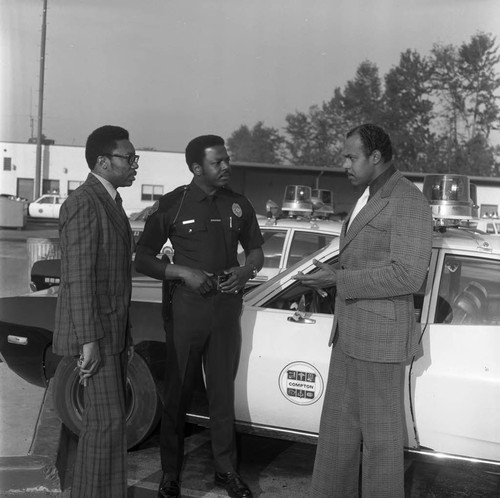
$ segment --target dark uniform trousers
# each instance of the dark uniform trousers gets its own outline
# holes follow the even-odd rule
[[[337,342],[332,351],[328,382],[321,421],[315,464],[313,474],[311,498],[358,498],[358,492],[360,441],[363,440],[362,481],[362,498],[404,498],[403,411],[402,397],[404,365],[400,363],[381,363],[359,360],[345,354]]]
[[[185,415],[192,397],[195,382],[199,375],[199,367],[203,361],[209,407],[212,448],[216,472],[236,471],[236,454],[234,424],[234,380],[238,366],[241,344],[240,318],[242,305],[242,294],[226,294],[214,292],[205,297],[182,286],[178,286],[174,292],[172,304],[172,320],[166,324],[166,347],[165,392],[160,441],[162,469],[169,479],[178,479],[181,471],[184,448],[184,433]]]
[[[73,477],[71,498],[124,498],[127,494],[127,482],[125,402],[125,391],[127,356],[126,348],[122,353],[111,355],[102,355],[101,364],[96,374],[88,379],[88,383],[84,390],[84,399],[85,407],[83,413],[82,428],[79,438]],[[92,458],[87,457],[92,454]]]

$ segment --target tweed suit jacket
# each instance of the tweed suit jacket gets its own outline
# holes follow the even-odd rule
[[[429,203],[415,185],[403,177],[397,170],[359,212],[346,233],[347,219],[340,238],[340,247],[334,322],[330,344],[337,333],[339,344],[345,353],[357,359],[378,362],[404,362],[419,350],[412,294],[418,291],[425,279],[430,259],[432,242],[432,218]]]
[[[69,196],[61,208],[59,225],[61,252],[61,279],[56,310],[56,321],[53,345],[54,353],[62,355],[78,355],[84,343],[99,341],[102,354],[116,354],[123,351],[129,339],[130,329],[128,318],[128,311],[131,295],[131,273],[132,237],[129,223],[122,209],[118,207],[100,181],[90,173],[87,180]]]

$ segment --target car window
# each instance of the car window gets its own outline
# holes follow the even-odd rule
[[[296,310],[300,308],[307,313],[315,313],[334,314],[335,287],[324,289],[321,293],[315,290],[305,286],[296,281],[269,300],[264,306],[267,308],[289,310]],[[328,262],[332,264],[336,264],[336,258]],[[314,273],[320,269],[316,268],[310,273]]]
[[[262,233],[264,240],[263,249],[265,258],[264,267],[269,268],[279,268],[286,235],[286,231],[280,230],[263,230]]]
[[[270,229],[263,229],[261,231],[264,241],[262,248],[264,253],[264,263],[263,268],[279,268],[282,254],[283,252],[285,240],[287,232],[286,230]],[[245,256],[242,248],[239,245],[238,254],[238,260],[241,266],[245,264]]]
[[[285,266],[288,267],[298,262],[306,255],[308,255],[325,246],[335,237],[335,235],[318,233],[296,230],[293,235],[293,237],[288,258],[286,262]]]
[[[53,202],[53,198],[51,197],[42,197],[44,198],[40,198],[38,201],[39,204],[52,204]]]
[[[483,258],[479,258],[451,255],[446,255],[440,282],[435,318],[435,323],[478,325],[500,325],[500,262]]]

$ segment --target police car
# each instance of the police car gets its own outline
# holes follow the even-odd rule
[[[333,239],[339,236],[342,226],[340,222],[306,216],[300,216],[278,217],[257,215],[260,227],[264,240],[263,248],[264,254],[264,264],[258,275],[247,283],[246,289],[254,287],[268,280],[306,256],[330,243]],[[31,287],[35,290],[40,290],[58,283],[60,274],[60,262],[56,260],[43,260],[35,262],[31,270]],[[138,241],[144,229],[145,222],[154,205],[136,214],[131,216],[129,220],[135,243]],[[169,260],[173,261],[174,252],[169,240],[161,248],[161,255],[167,255]],[[243,248],[239,245],[238,254],[239,265],[244,265],[245,259]],[[134,278],[138,283],[145,284],[149,278],[137,274]],[[161,287],[159,281],[151,281],[148,285]]]
[[[256,277],[249,282],[248,287],[252,287],[263,283],[297,262],[305,256],[323,247],[339,236],[342,226],[340,222],[310,216],[311,210],[307,212],[279,217],[257,215],[260,227],[264,240],[263,248],[264,256],[264,263],[263,267]],[[153,209],[153,205],[131,217],[130,222],[136,244],[144,228],[145,221]],[[174,252],[168,240],[161,250],[162,254],[166,254],[172,262]],[[239,246],[238,259],[240,265],[244,265],[245,259],[243,248]]]
[[[28,208],[28,216],[35,218],[47,218],[58,219],[61,207],[66,198],[57,194],[45,194],[39,198],[34,201],[29,203]]]
[[[264,265],[256,277],[250,281],[250,287],[263,283],[296,263],[306,256],[327,245],[340,235],[342,224],[337,221],[323,220],[305,217],[271,218],[260,217],[259,224],[264,240],[263,248],[264,256]],[[238,256],[239,264],[244,265],[244,255],[242,247]]]
[[[407,363],[405,380],[406,450],[428,455],[488,463],[500,467],[500,295],[500,238],[458,227],[461,218],[467,218],[467,200],[457,207],[454,201],[442,201],[437,193],[429,195],[437,219],[430,264],[426,281],[414,297],[416,317],[420,328],[422,353]],[[339,251],[338,238],[246,294],[242,314],[242,349],[235,390],[236,425],[239,430],[281,438],[316,442],[331,351],[327,344],[333,321],[333,289],[325,289],[324,295],[303,286],[292,278],[298,271],[315,272],[314,258],[325,263],[336,263]],[[56,408],[64,422],[75,434],[79,431],[83,398],[73,361],[53,355],[51,345],[57,289],[52,288],[34,294],[0,300],[0,352],[10,368],[30,382],[44,386],[52,377]],[[157,289],[136,283],[133,289],[131,316],[136,354],[128,370],[127,411],[128,443],[131,447],[143,440],[157,424],[161,403],[161,388],[165,345],[160,313],[160,296]],[[189,420],[204,425],[210,423],[201,375],[199,387],[189,412]],[[432,189],[445,191],[449,188],[436,177]],[[462,194],[468,191],[464,183]]]

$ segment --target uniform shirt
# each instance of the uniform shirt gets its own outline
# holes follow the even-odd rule
[[[209,196],[193,182],[189,185],[178,188],[160,198],[157,210],[150,215],[138,244],[158,253],[169,238],[174,250],[174,263],[181,265],[203,270],[210,273],[219,274],[230,267],[239,266],[237,255],[238,241],[246,251],[261,247],[263,240],[253,207],[245,197],[227,188],[218,189],[214,196]]]

